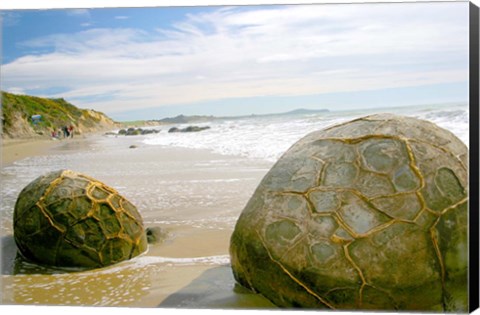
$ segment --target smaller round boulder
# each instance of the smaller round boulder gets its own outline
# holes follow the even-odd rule
[[[142,219],[136,207],[112,188],[88,176],[68,170],[61,170],[48,173],[35,179],[21,191],[15,205],[14,214],[14,238],[18,248],[23,257],[38,264],[60,267],[96,268],[106,266],[132,258],[146,251],[148,245]]]

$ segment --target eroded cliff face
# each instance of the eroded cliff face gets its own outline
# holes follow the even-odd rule
[[[26,138],[33,137],[37,135],[31,126],[26,118],[22,116],[20,112],[13,112],[12,115],[11,121],[8,125],[7,123],[3,124],[4,131],[1,136],[5,136],[9,138]]]
[[[2,92],[2,138],[16,139],[50,137],[53,131],[56,131],[64,126],[73,126],[75,134],[81,134],[99,132],[116,128],[120,125],[103,113],[89,109],[81,109],[69,103],[63,99],[52,99],[42,98],[24,95],[15,95],[10,93]],[[34,122],[32,119],[33,114],[42,116],[38,121]]]
[[[84,110],[83,115],[79,118],[77,128],[80,133],[84,133],[102,131],[109,130],[115,128],[119,126],[119,124],[115,122],[110,118],[104,114],[100,112],[93,110]]]

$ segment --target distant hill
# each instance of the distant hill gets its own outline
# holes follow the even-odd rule
[[[312,114],[327,113],[330,111],[327,109],[297,109],[288,112],[275,114],[270,114],[273,115],[307,115]]]
[[[215,120],[230,119],[241,119],[255,117],[281,116],[294,115],[301,115],[316,114],[327,113],[330,111],[326,109],[298,109],[287,112],[279,113],[264,114],[256,115],[255,114],[242,116],[235,116],[221,117],[201,115],[195,115],[191,116],[179,115],[175,117],[164,118],[159,120],[150,120],[162,124],[183,124],[195,122],[203,122]]]
[[[166,123],[181,124],[185,123],[194,122],[209,121],[215,119],[219,119],[218,117],[210,116],[197,115],[191,116],[179,115],[175,117],[165,118],[157,121],[161,123]]]
[[[73,125],[76,133],[84,133],[100,131],[114,128],[119,125],[103,113],[93,110],[81,109],[68,102],[62,98],[56,99],[50,99],[24,95],[18,95],[5,92],[2,91],[2,138],[27,138],[43,136],[50,136],[52,130],[58,130],[60,127]],[[39,119],[35,122],[31,117],[36,115]]]

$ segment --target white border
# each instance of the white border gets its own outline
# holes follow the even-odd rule
[[[324,0],[320,1],[311,0],[307,1],[301,0],[232,0],[230,1],[224,0],[132,0],[22,0],[0,0],[0,10],[23,9],[46,9],[69,8],[142,7],[188,6],[223,5],[300,4],[327,4],[344,3],[409,2],[464,2],[467,0],[437,0],[433,1],[425,0],[406,0],[400,1],[396,0]],[[362,314],[366,315],[417,314],[419,313],[365,312],[328,312],[308,310],[295,312],[270,310],[266,311],[260,310],[199,310],[183,309],[153,308],[121,308],[99,307],[75,307],[53,306],[22,306],[0,305],[0,313],[5,314],[27,314],[44,315],[63,315],[67,313],[70,315],[89,315],[104,314],[110,312],[115,313],[115,315],[131,315],[132,311],[139,315],[150,314],[154,315],[165,314],[176,314],[219,315],[227,314],[234,315],[272,315],[301,314],[307,312],[311,314],[342,314],[353,315]],[[480,7],[480,0],[470,0],[473,3]],[[480,309],[472,314],[480,315]]]

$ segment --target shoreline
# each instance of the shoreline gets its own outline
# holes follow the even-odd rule
[[[0,164],[2,168],[10,165],[19,160],[29,157],[39,155],[43,155],[49,152],[49,150],[53,148],[60,143],[61,139],[57,141],[45,138],[32,139],[2,139],[1,144],[1,157]]]
[[[2,138],[0,142],[1,153],[0,162],[0,168],[12,165],[17,161],[30,157],[37,156],[42,156],[50,154],[53,151],[58,148],[69,143],[77,143],[88,140],[89,137],[96,136],[101,136],[100,132],[91,134],[85,135],[77,135],[73,138],[59,139],[45,137],[31,138],[17,138],[19,139]]]

